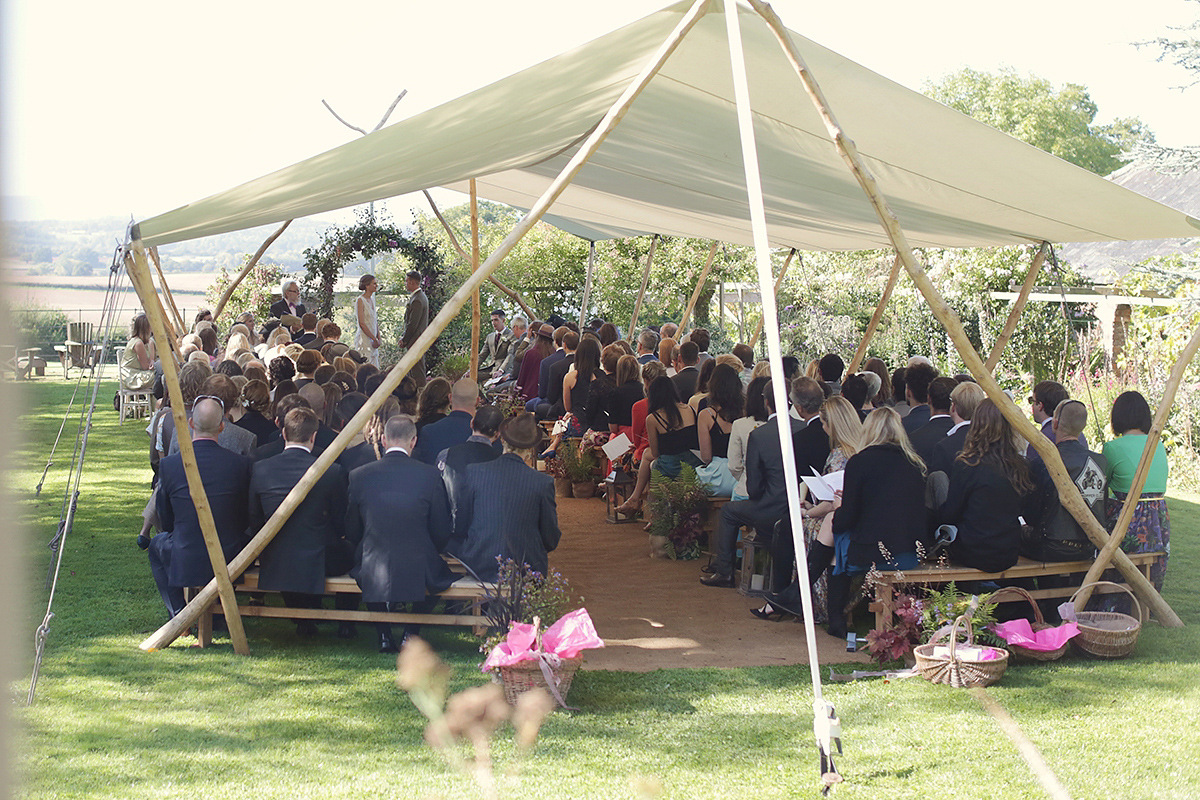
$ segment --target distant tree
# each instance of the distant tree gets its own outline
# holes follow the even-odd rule
[[[1010,68],[991,74],[966,68],[935,82],[926,83],[924,90],[927,95],[963,113],[1063,159],[1101,175],[1107,175],[1129,162],[1121,154],[1131,150],[1140,142],[1154,143],[1154,136],[1138,118],[1120,118],[1108,125],[1094,125],[1097,107],[1084,86],[1070,83],[1057,90],[1047,80],[1035,76],[1023,77]]]
[[[1152,40],[1136,43],[1135,47],[1149,47],[1158,51],[1157,61],[1173,63],[1190,73],[1190,81],[1179,88],[1184,91],[1200,84],[1200,15],[1196,20],[1175,30],[1183,34],[1180,38],[1160,37]],[[1148,164],[1164,174],[1179,174],[1200,169],[1200,146],[1187,146],[1175,148],[1162,146],[1152,140],[1148,142],[1137,142],[1129,149],[1128,156],[1142,163]]]

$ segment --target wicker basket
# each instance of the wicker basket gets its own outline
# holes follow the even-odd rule
[[[1070,602],[1086,587],[1101,585],[1115,586],[1124,591],[1132,598],[1137,614],[1137,618],[1119,612],[1091,611],[1078,611],[1076,615],[1080,634],[1071,640],[1077,649],[1090,656],[1113,659],[1126,657],[1132,653],[1141,630],[1142,608],[1136,597],[1125,586],[1107,581],[1099,581],[1082,585],[1072,596]]]
[[[1001,653],[1001,657],[989,660],[976,660],[959,656],[957,642],[959,626],[966,627],[966,646],[973,646],[973,632],[970,621],[963,615],[954,621],[949,634],[949,654],[935,656],[934,651],[940,640],[936,635],[929,643],[917,646],[913,650],[916,660],[916,668],[920,675],[932,683],[948,684],[957,688],[967,688],[988,686],[1000,680],[1008,664],[1009,653],[1001,648],[990,648]]]
[[[1034,613],[1034,619],[1031,623],[1031,628],[1035,633],[1044,630],[1056,627],[1046,622],[1038,604],[1029,592],[1019,587],[1005,587],[990,595],[986,602],[993,603],[1015,600],[1026,600],[1032,608]],[[1019,660],[1036,661],[1043,662],[1056,660],[1062,657],[1070,645],[1068,640],[1055,650],[1049,651],[1034,650],[1015,644],[1007,644],[1008,650]]]
[[[535,659],[508,666],[498,667],[506,699],[510,705],[515,705],[520,695],[535,688],[542,688],[554,695],[547,683],[541,665],[541,660]],[[559,703],[565,707],[565,701],[575,675],[584,660],[581,654],[569,659],[561,659],[557,667],[550,667],[551,676],[556,680]]]

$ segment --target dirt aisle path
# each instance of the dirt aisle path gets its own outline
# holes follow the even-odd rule
[[[699,583],[701,560],[681,562],[650,558],[647,537],[640,523],[613,525],[605,523],[603,500],[558,499],[558,512],[563,535],[559,548],[551,554],[551,566],[563,573],[583,598],[600,636],[608,643],[605,649],[588,651],[586,661],[588,668],[640,672],[663,668],[718,666],[728,667],[807,664],[804,628],[798,621],[765,622],[748,613],[762,601],[740,595],[733,589],[706,588]],[[818,627],[817,638],[820,663],[867,662],[865,653],[846,653],[844,641],[831,637]]]

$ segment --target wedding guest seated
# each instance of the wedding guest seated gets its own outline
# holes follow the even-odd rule
[[[157,356],[148,318],[142,313],[135,316],[131,322],[129,339],[122,352],[118,371],[121,388],[132,390],[145,390],[153,384],[156,376],[154,365]]]
[[[652,330],[648,329],[642,331],[638,338],[638,342],[636,359],[640,365],[657,359],[657,350],[660,339],[659,335]]]
[[[919,362],[909,366],[906,371],[904,381],[906,392],[906,398],[910,411],[903,419],[903,423],[906,433],[910,434],[928,422],[932,414],[928,401],[928,392],[930,384],[938,377],[937,371],[927,363]]]
[[[293,339],[294,342],[305,347],[319,338],[316,331],[318,321],[318,317],[310,311],[302,315],[301,320],[302,332]]]
[[[276,433],[267,443],[255,449],[253,456],[255,461],[263,460],[279,454],[283,450],[282,429],[287,413],[298,407],[302,407],[311,409],[306,400],[296,391],[281,398],[272,405],[272,418],[276,427]]]
[[[626,355],[618,359],[615,374],[615,389],[610,401],[609,430],[614,436],[624,433],[632,442],[634,438],[633,425],[633,408],[636,403],[644,398],[644,390],[640,378],[641,364],[636,356]]]
[[[746,344],[742,343],[734,344],[732,354],[740,360],[742,364],[740,374],[744,387],[748,385],[752,378],[752,373],[755,366],[755,356],[753,348]]]
[[[359,466],[377,460],[377,455],[374,450],[371,443],[366,440],[366,425],[355,434],[337,459],[337,463],[341,465],[347,474]],[[343,428],[355,417],[365,404],[368,398],[362,393],[354,391],[345,393],[337,407],[337,414]]]
[[[443,419],[450,413],[451,393],[452,386],[446,378],[438,377],[429,380],[421,392],[420,396],[416,421],[418,433],[425,427]],[[373,394],[374,388],[369,384],[363,392],[369,395]]]
[[[1111,415],[1111,426],[1116,438],[1104,445],[1102,452],[1108,463],[1106,476],[1113,496],[1107,507],[1107,528],[1114,528],[1121,509],[1127,497],[1152,425],[1152,414],[1146,399],[1137,391],[1127,391],[1118,396],[1114,402]],[[1158,441],[1141,496],[1136,507],[1121,549],[1130,553],[1164,553],[1151,567],[1150,580],[1161,592],[1170,548],[1170,523],[1165,495],[1168,477],[1168,462],[1164,444]]]
[[[371,611],[395,611],[398,605],[411,602],[413,613],[429,613],[435,602],[427,597],[445,590],[456,580],[442,556],[452,532],[449,503],[439,470],[409,457],[418,436],[413,418],[398,414],[387,421],[383,434],[384,458],[354,470],[349,478],[346,538],[357,544],[356,562],[350,573],[362,588],[362,599]],[[399,652],[389,623],[376,623],[380,653]],[[419,634],[419,625],[406,624],[404,638]]]
[[[745,401],[740,375],[738,371],[725,364],[716,364],[709,382],[708,406],[698,414],[697,425],[700,459],[705,464],[700,470],[702,479],[708,484],[714,496],[730,497],[737,484],[729,466],[729,446],[734,422],[741,417]]]
[[[927,394],[930,411],[929,421],[908,434],[914,450],[928,466],[932,457],[934,448],[944,439],[949,431],[955,424],[951,416],[951,393],[958,385],[953,378],[940,377],[930,382]]]
[[[438,421],[426,424],[419,432],[417,445],[412,457],[426,464],[436,465],[439,454],[451,446],[465,442],[471,434],[471,422],[479,401],[479,388],[477,382],[469,378],[463,378],[454,383],[450,393],[450,412]],[[429,382],[426,388],[427,392],[434,382]]]
[[[300,608],[320,608],[326,576],[346,574],[353,565],[353,547],[344,537],[347,487],[345,471],[335,463],[324,472],[259,556],[259,589],[281,592],[286,606]],[[250,531],[257,532],[275,512],[317,459],[313,451],[319,425],[317,417],[310,409],[295,408],[285,417],[283,429],[284,450],[278,455],[255,463],[252,469],[249,492]],[[297,622],[297,635],[309,637],[317,634],[315,621]],[[343,622],[338,634],[344,638],[352,636],[353,624]]]
[[[298,388],[302,388],[309,383],[314,381],[316,371],[324,362],[319,352],[312,350],[304,350],[297,355],[295,363],[297,374],[294,380]]]
[[[658,346],[658,361],[663,364],[667,371],[669,377],[675,375],[675,365],[677,342],[672,338],[663,333]]]
[[[840,395],[846,398],[860,417],[860,421],[865,419],[867,412],[864,407],[869,396],[869,388],[866,380],[856,375],[849,375],[840,386]]]
[[[457,504],[463,493],[463,485],[466,479],[467,465],[494,460],[502,454],[502,449],[497,448],[500,427],[504,419],[502,412],[494,406],[486,405],[477,409],[471,422],[471,435],[463,442],[453,445],[439,453],[436,465],[442,474],[450,501],[452,516],[457,516],[458,510]]]
[[[151,540],[148,554],[152,574],[170,617],[176,616],[184,608],[184,588],[205,585],[213,578],[212,566],[188,485],[181,454],[177,452],[161,459],[157,497],[157,511],[161,533]],[[248,493],[251,463],[249,458],[221,447],[216,440],[225,426],[224,411],[218,399],[201,397],[195,401],[189,423],[198,471],[212,514],[226,563],[240,551],[246,540]]]
[[[545,387],[542,391],[543,401],[537,404],[536,413],[537,419],[559,419],[568,410],[564,390],[565,377],[571,372],[576,360],[578,350],[583,338],[574,331],[566,329],[560,339],[556,330],[555,338],[561,342],[561,350],[542,361],[540,370],[539,387],[545,382]],[[577,405],[584,406],[586,399],[585,395]],[[598,367],[599,349],[597,345],[596,352],[596,361]],[[598,340],[594,340],[594,344],[598,344]]]
[[[895,400],[891,379],[885,363],[881,359],[872,357],[864,365],[864,371],[877,375],[880,380],[880,385],[876,393],[871,399],[871,403],[874,408],[885,406],[894,406]]]
[[[843,491],[833,501],[834,513],[826,518],[834,552],[834,566],[828,578],[828,633],[842,639],[846,634],[846,614],[852,576],[864,573],[874,564],[880,569],[912,569],[918,564],[916,544],[925,536],[927,521],[924,499],[925,467],[910,446],[899,416],[890,408],[881,408],[871,412],[863,426],[861,449],[846,462]],[[820,551],[814,557],[818,568],[828,551]],[[818,541],[829,545],[829,537],[819,534]]]
[[[835,395],[841,393],[841,383],[845,368],[843,360],[836,354],[828,353],[819,360],[818,367],[822,381],[828,385],[831,393]]]
[[[728,451],[728,464],[731,475],[735,478],[735,487],[731,495],[732,500],[748,500],[745,468],[749,434],[767,420],[769,414],[763,396],[763,389],[770,379],[766,377],[758,377],[751,380],[745,390],[745,415],[736,420],[731,427]]]
[[[1096,548],[1082,528],[1060,501],[1058,492],[1045,464],[1040,460],[1031,465],[1031,477],[1034,487],[1027,504],[1026,518],[1033,535],[1026,535],[1021,542],[1021,555],[1043,561],[1071,561],[1092,558]],[[1078,440],[1087,423],[1087,408],[1078,400],[1064,400],[1057,407],[1052,418],[1052,430],[1056,438],[1056,447],[1071,478],[1100,526],[1104,527],[1108,464],[1104,456],[1087,450]]]
[[[891,382],[893,389],[893,400],[891,407],[904,419],[912,409],[907,400],[907,390],[905,379],[907,372],[907,367],[900,367],[893,372],[891,376]]]
[[[522,358],[516,383],[518,395],[525,401],[527,410],[533,410],[544,398],[543,393],[549,388],[541,386],[540,376],[542,363],[556,353],[554,339],[556,334],[555,329],[546,322],[535,329],[531,327],[534,335]]]
[[[227,376],[208,374],[194,399],[205,397],[217,400],[225,411],[225,421],[232,423],[230,410],[240,406],[240,392]],[[220,446],[246,456],[252,455],[257,445],[256,435],[231,423],[223,427],[218,436]],[[172,435],[169,453],[179,452],[179,440]],[[191,417],[191,409],[186,409],[187,417]],[[173,432],[173,418],[170,418],[170,426]],[[169,423],[164,418],[164,426]],[[188,399],[185,395],[185,407]],[[202,371],[204,365],[199,365]]]
[[[313,374],[313,379],[316,384],[320,386],[324,386],[330,382],[337,371],[335,367],[331,364],[320,364]]]
[[[705,401],[707,397],[709,384],[716,363],[715,359],[711,358],[700,365],[694,393],[690,396],[680,395],[681,400],[689,405],[697,412],[706,405]]]
[[[708,352],[711,340],[708,329],[700,327],[692,330],[688,335],[687,340],[696,344],[698,350],[697,357],[697,366],[701,367],[707,362],[715,358]],[[681,398],[686,399],[681,393]]]
[[[277,387],[279,383],[285,380],[291,380],[296,374],[295,366],[291,359],[281,355],[274,358],[268,362],[268,366],[270,382],[272,388]]]
[[[1063,385],[1054,381],[1045,380],[1036,384],[1029,399],[1033,418],[1041,427],[1042,432],[1051,442],[1055,441],[1055,437],[1052,427],[1052,419],[1055,409],[1063,402],[1069,398],[1069,393]],[[1025,456],[1032,462],[1041,458],[1031,444],[1026,447]],[[1085,435],[1081,431],[1079,442],[1085,448],[1089,446]]]
[[[685,401],[691,398],[696,392],[696,388],[699,378],[698,360],[699,348],[694,342],[688,341],[681,344],[674,362],[675,372],[671,379],[674,383],[678,396]]]
[[[1026,498],[1033,488],[1026,459],[1015,448],[1012,427],[991,400],[985,398],[975,410],[962,452],[955,459],[950,473],[947,498],[938,511],[937,520],[941,526],[952,526],[944,533],[939,527],[939,538],[952,538],[948,552],[955,563],[987,572],[999,572],[1012,566],[1018,561],[1021,533],[1019,518]]]
[[[973,414],[978,405],[987,395],[977,383],[959,383],[951,393],[950,415],[954,424],[943,438],[935,445],[928,464],[929,473],[942,472],[949,475],[953,462],[964,446]]]
[[[250,380],[242,390],[241,397],[244,413],[233,423],[253,433],[256,438],[256,447],[261,446],[273,439],[277,432],[276,426],[268,416],[270,408],[270,398],[268,386],[262,380]]]
[[[541,431],[530,413],[522,413],[507,420],[499,429],[505,454],[492,461],[467,465],[462,495],[454,522],[455,541],[449,549],[483,581],[495,581],[498,569],[497,557],[527,564],[534,570],[543,574],[548,572],[548,553],[556,548],[561,538],[552,478],[527,466],[541,438]]]

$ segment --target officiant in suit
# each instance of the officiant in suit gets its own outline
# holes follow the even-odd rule
[[[170,616],[174,617],[184,606],[183,588],[206,585],[215,576],[188,485],[181,453],[165,456],[160,463],[157,509],[162,532],[151,540],[148,554],[152,574]],[[246,541],[248,497],[251,459],[221,447],[216,439],[224,426],[224,410],[219,400],[202,396],[194,403],[189,423],[198,470],[211,510],[226,563],[239,552]]]
[[[371,611],[386,611],[401,603],[412,603],[414,613],[428,613],[435,603],[427,598],[447,589],[456,579],[441,555],[453,532],[449,504],[441,474],[435,466],[423,464],[410,456],[417,439],[415,421],[408,415],[396,415],[386,422],[383,439],[385,453],[380,460],[361,466],[350,474],[345,536],[357,545],[356,565],[350,572],[362,589],[362,599]],[[399,652],[388,623],[376,623],[380,652]],[[405,625],[405,638],[419,633],[419,625]]]
[[[299,318],[303,317],[306,312],[304,304],[300,302],[300,290],[297,280],[286,279],[281,286],[281,300],[277,301],[270,306],[270,317],[281,318],[287,315]]]
[[[530,413],[523,413],[506,421],[499,430],[505,453],[493,461],[468,465],[461,498],[456,498],[455,541],[449,549],[483,581],[494,581],[497,576],[497,556],[527,564],[534,570],[546,574],[548,567],[548,552],[555,549],[561,538],[552,478],[531,468],[527,463],[541,439],[541,431]]]
[[[260,555],[259,589],[282,592],[285,603],[290,607],[319,608],[327,575],[342,575],[350,570],[353,560],[353,550],[343,535],[347,497],[346,476],[343,468],[334,463],[320,478]],[[313,410],[300,407],[288,411],[282,428],[284,448],[280,454],[254,464],[250,481],[249,513],[251,530],[256,532],[277,509],[315,461],[314,448],[319,422]],[[316,635],[316,625],[311,620],[297,623],[297,633],[302,636]],[[338,634],[347,639],[353,627],[351,623],[343,623]]]

